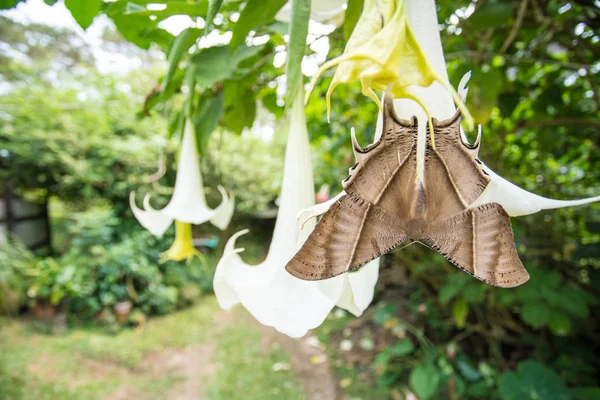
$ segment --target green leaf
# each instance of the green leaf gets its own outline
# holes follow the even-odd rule
[[[175,15],[186,15],[192,17],[205,17],[207,12],[208,0],[204,0],[189,2],[173,0],[160,2],[159,3],[166,5],[166,8],[162,10],[155,10],[149,9],[145,6],[137,3],[145,4],[156,3],[153,1],[141,0],[127,1],[123,14],[126,15],[133,15],[145,18],[148,22],[159,22]],[[127,0],[120,0],[121,3]]]
[[[572,389],[572,392],[576,400],[595,400],[600,399],[600,388],[598,387],[586,387],[584,388],[578,388]]]
[[[469,28],[475,31],[498,27],[504,27],[507,25],[513,14],[512,5],[508,2],[501,1],[495,0],[497,1],[490,1],[486,2],[469,17],[467,21]]]
[[[452,315],[456,325],[460,330],[464,327],[468,313],[468,307],[466,301],[461,296],[454,304],[452,311]]]
[[[345,40],[347,41],[351,35],[363,10],[364,0],[348,0],[347,7],[345,13],[343,30]]]
[[[284,107],[279,106],[277,103],[277,95],[275,90],[274,90],[261,97],[261,103],[266,107],[268,111],[275,115],[278,119],[283,116],[284,112]]]
[[[392,304],[385,304],[377,310],[373,315],[373,322],[379,325],[382,325],[389,320],[393,316],[397,309],[397,306]]]
[[[187,28],[182,31],[175,39],[168,56],[168,60],[169,64],[167,72],[163,78],[162,87],[163,92],[168,87],[170,83],[182,57],[196,41],[200,34],[200,30],[191,28]]]
[[[207,15],[205,21],[206,26],[205,27],[205,35],[208,33],[209,29],[209,25],[213,23],[214,18],[222,6],[223,0],[209,0]]]
[[[299,90],[301,90],[303,83],[303,78],[301,69],[301,65],[306,49],[306,41],[310,17],[311,0],[292,0],[292,9],[289,36],[289,41],[286,66],[286,106],[291,105]]]
[[[268,22],[274,18],[277,13],[286,2],[288,0],[272,0],[268,1],[262,0],[248,0],[232,30],[232,38],[230,44],[231,51],[232,51],[245,42],[246,37],[250,31],[254,29],[263,23]]]
[[[201,90],[210,87],[216,83],[220,82],[232,77],[241,62],[261,52],[265,46],[244,46],[238,48],[231,54],[226,46],[221,46],[211,47],[199,50],[192,58],[192,61],[196,66],[197,83]]]
[[[194,120],[198,145],[200,153],[203,154],[210,136],[216,127],[223,114],[224,104],[224,96],[223,92],[220,92],[215,95],[201,102],[198,107],[198,112]]]
[[[568,315],[559,311],[555,310],[551,313],[548,325],[553,334],[557,336],[564,336],[568,335],[571,331],[571,321]]]
[[[390,348],[389,349],[390,352],[395,355],[405,355],[409,354],[413,352],[415,348],[413,343],[412,342],[409,338],[405,338]]]
[[[88,27],[92,24],[93,20],[99,13],[101,11],[102,3],[100,0],[65,0],[65,6],[69,10],[76,21],[85,31]]]
[[[517,368],[517,373],[509,372],[503,373],[499,380],[498,391],[502,400],[571,400],[573,397],[565,384],[555,372],[534,360],[528,360],[520,363]]]
[[[58,0],[44,0],[44,2],[48,5],[52,6],[58,2]]]
[[[582,318],[586,318],[589,313],[589,308],[587,303],[584,289],[578,287],[570,286],[565,286],[561,291],[562,298],[560,302],[555,305],[560,308],[564,311],[574,316]]]
[[[394,357],[407,355],[413,352],[415,348],[414,345],[410,339],[407,338],[402,340],[395,345],[391,347],[385,349],[376,355],[375,364],[380,367],[386,367]]]
[[[417,365],[411,372],[409,378],[409,383],[410,387],[420,400],[427,400],[437,393],[438,388],[440,381],[440,373],[433,365]]]
[[[0,0],[0,9],[8,9],[13,8],[19,3],[26,0]]]
[[[478,370],[473,367],[465,356],[461,355],[457,358],[457,366],[462,376],[467,380],[472,382],[481,379],[481,375]]]
[[[127,7],[127,3],[123,1],[116,1],[118,2],[108,3],[106,9],[104,10],[105,14],[111,18],[120,34],[127,40],[141,48],[148,49],[153,42],[159,44],[164,50],[173,43],[173,35],[164,30],[157,27],[157,21],[152,21],[147,15],[140,13],[126,15],[125,12]]]
[[[439,300],[442,305],[448,304],[451,299],[461,292],[467,282],[469,278],[466,274],[457,271],[448,275],[446,278],[446,281],[440,290],[438,296],[439,296]]]
[[[241,134],[245,127],[251,127],[254,121],[256,114],[256,98],[255,94],[252,90],[244,88],[240,85],[229,84],[224,86],[224,94],[225,98],[224,103],[225,112],[222,121],[222,125],[227,129],[237,134]]]
[[[520,313],[524,321],[532,327],[537,329],[542,327],[548,324],[550,317],[551,313],[551,309],[544,302],[536,301],[531,301],[526,303],[525,303]]]

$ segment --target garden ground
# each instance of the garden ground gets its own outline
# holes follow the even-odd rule
[[[214,297],[208,296],[192,308],[148,321],[143,327],[111,335],[96,328],[74,328],[61,335],[53,336],[47,334],[39,322],[31,320],[0,319],[0,399],[106,399],[111,400],[132,399],[171,399],[176,400],[201,399],[343,399],[338,382],[333,377],[325,354],[314,336],[294,340],[260,325],[241,308],[228,313],[220,310]]]

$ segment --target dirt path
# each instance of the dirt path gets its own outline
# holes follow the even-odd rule
[[[260,325],[259,328],[262,334],[262,341],[261,346],[265,349],[269,349],[273,343],[279,343],[290,355],[290,363],[292,368],[302,383],[307,400],[345,400],[347,397],[342,394],[332,373],[332,371],[325,352],[319,343],[317,338],[309,334],[303,338],[299,339],[293,339],[276,331],[272,328]]]
[[[245,310],[239,308],[230,312],[219,311],[214,315],[213,320],[215,330],[211,338],[216,338],[221,331],[228,327],[240,324],[257,330],[261,335],[261,349],[268,352],[276,343],[288,352],[290,357],[290,366],[302,384],[307,400],[345,400],[333,376],[325,353],[315,338],[309,335],[301,339],[292,339],[280,333],[269,327],[262,326],[251,317]],[[196,400],[206,398],[205,390],[216,373],[218,368],[213,357],[215,346],[215,342],[209,341],[203,344],[191,346],[181,349],[165,349],[153,351],[143,362],[143,373],[158,378],[171,375],[176,382],[164,398],[171,400]],[[122,386],[110,395],[106,400],[113,400],[144,399],[140,395],[127,386]]]

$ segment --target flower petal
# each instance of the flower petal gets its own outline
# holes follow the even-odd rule
[[[213,211],[214,214],[210,221],[213,225],[222,230],[225,230],[228,226],[231,220],[232,216],[234,212],[235,204],[235,199],[233,195],[230,198],[226,191],[220,184],[217,188],[222,196],[222,200],[220,205],[215,209]]]
[[[310,151],[303,104],[303,94],[300,92],[292,108],[292,115],[288,140],[278,216],[269,252],[264,262],[255,266],[246,265],[238,253],[242,250],[234,248],[236,239],[247,231],[239,232],[228,241],[224,254],[217,267],[214,280],[214,290],[221,307],[227,309],[239,302],[260,322],[292,337],[300,337],[321,324],[334,306],[343,299],[342,305],[350,307],[352,312],[359,314],[364,309],[363,305],[374,285],[371,279],[357,279],[352,285],[347,275],[323,281],[304,281],[293,276],[285,271],[285,266],[306,239],[316,224],[310,220],[302,230],[298,225],[297,213],[304,208],[314,205],[314,187]],[[354,289],[360,292],[355,298],[362,300],[360,304],[354,301],[355,294],[343,293]]]
[[[210,220],[215,216],[216,212],[208,207],[205,196],[202,177],[200,170],[199,156],[194,129],[192,122],[188,120],[186,122],[178,164],[176,181],[173,196],[168,204],[162,211],[173,219],[198,225]],[[218,223],[225,222],[227,214],[232,205],[226,203],[221,211],[225,214],[217,218]]]
[[[547,209],[553,209],[581,205],[597,201],[600,201],[600,196],[590,198],[573,200],[558,200],[546,198],[527,191],[506,180],[484,165],[484,170],[490,175],[490,182],[486,188],[480,196],[470,207],[475,207],[482,204],[491,203],[497,203],[501,205],[510,216],[518,216],[532,214]]]
[[[345,279],[344,286],[342,290],[342,295],[336,305],[347,310],[359,318],[373,300],[375,284],[377,283],[380,261],[380,257],[361,267],[355,272],[342,275]]]
[[[159,237],[162,236],[172,223],[174,219],[160,211],[158,211],[152,208],[149,201],[150,195],[146,195],[144,199],[144,210],[138,208],[135,202],[135,194],[132,190],[130,194],[130,206],[134,215],[140,224],[152,234]]]

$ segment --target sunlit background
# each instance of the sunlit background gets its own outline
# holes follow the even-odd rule
[[[600,400],[600,349],[598,303],[600,296],[600,208],[596,205],[550,211],[512,220],[517,250],[532,279],[517,290],[490,287],[459,270],[427,248],[418,245],[384,256],[373,302],[360,319],[336,308],[322,325],[301,339],[291,339],[257,323],[241,306],[229,312],[220,309],[213,294],[213,275],[228,237],[246,227],[253,232],[239,239],[245,261],[258,264],[267,254],[278,208],[287,131],[284,111],[288,5],[252,29],[245,44],[264,47],[250,66],[242,63],[200,96],[198,110],[209,109],[222,88],[225,96],[212,128],[203,135],[201,117],[196,118],[202,171],[208,204],[213,208],[220,202],[219,184],[236,196],[233,222],[224,232],[208,224],[193,227],[194,244],[202,255],[188,262],[158,261],[174,240],[174,227],[161,238],[154,237],[134,219],[128,199],[133,190],[139,199],[151,192],[153,207],[162,208],[173,194],[181,132],[179,118],[187,90],[180,67],[173,76],[180,81],[166,102],[159,97],[173,40],[187,28],[205,29],[205,17],[187,11],[208,1],[106,1],[102,7],[122,7],[120,14],[98,14],[84,31],[62,1],[0,1],[0,49],[0,399],[512,399]],[[483,130],[480,158],[495,171],[521,187],[547,197],[569,199],[600,195],[600,1],[588,0],[437,0],[439,26],[451,83],[456,87],[464,73],[472,71],[467,105]],[[318,202],[335,196],[354,161],[349,132],[353,126],[362,145],[372,142],[378,106],[361,94],[360,85],[342,85],[333,93],[331,123],[326,122],[325,95],[332,73],[317,82],[306,108]],[[352,0],[324,23],[311,21],[302,68],[306,83],[322,63],[344,52],[352,9],[361,9],[362,0]],[[227,1],[206,35],[199,38],[190,51],[230,44],[244,1]]]

